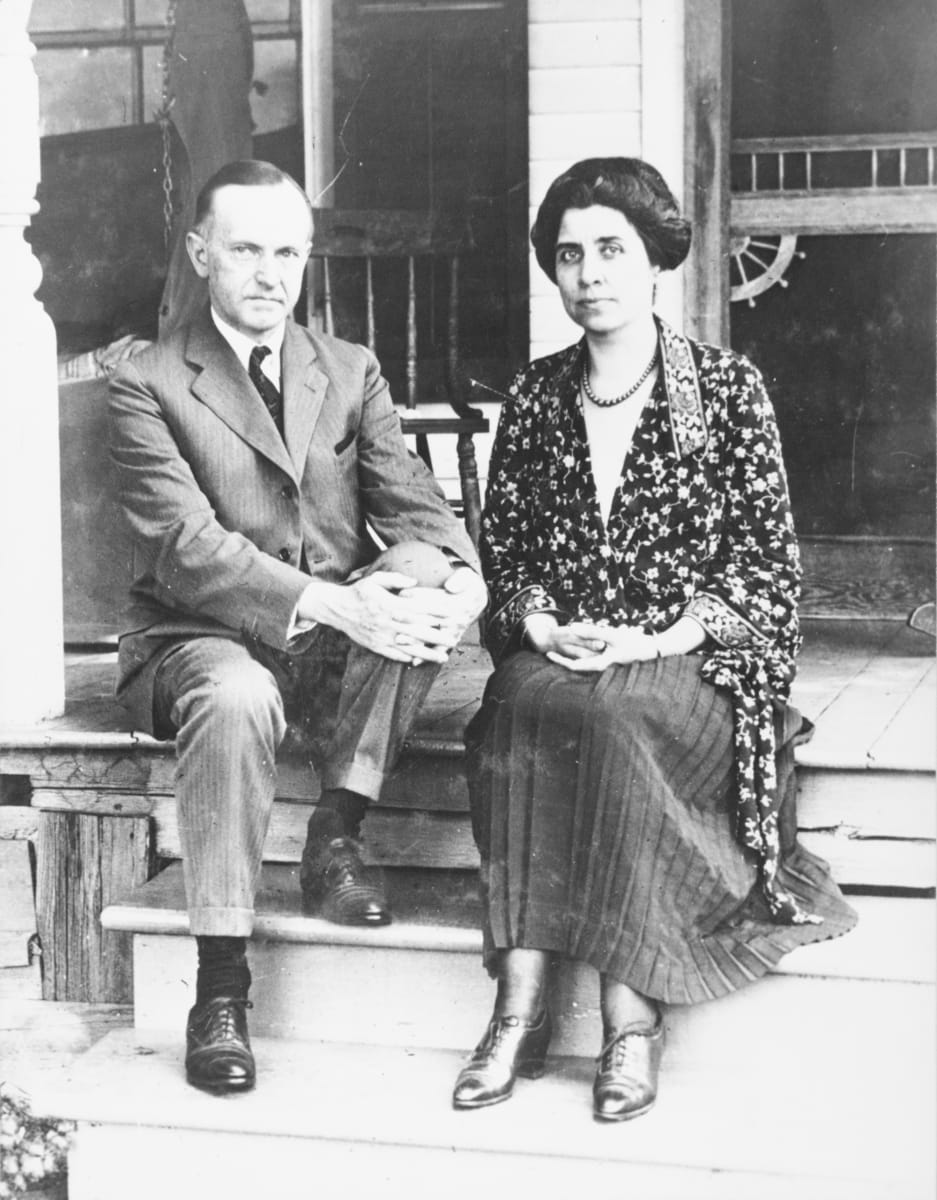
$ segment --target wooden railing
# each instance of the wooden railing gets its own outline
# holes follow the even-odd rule
[[[846,135],[807,137],[743,139],[732,141],[730,156],[731,195],[730,199],[731,229],[734,237],[876,233],[937,233],[937,132]]]
[[[733,192],[756,194],[794,190],[810,192],[830,188],[880,189],[884,188],[937,187],[937,132],[923,133],[744,139],[734,140],[731,145]]]

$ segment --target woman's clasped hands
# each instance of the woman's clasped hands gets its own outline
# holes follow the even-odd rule
[[[610,665],[650,660],[660,656],[657,635],[646,633],[641,627],[623,626],[612,626],[585,621],[575,621],[561,626],[552,615],[536,614],[528,617],[525,623],[525,632],[528,644],[553,662],[574,671],[585,672],[600,672]]]

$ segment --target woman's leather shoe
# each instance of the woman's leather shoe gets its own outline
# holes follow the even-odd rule
[[[656,1024],[650,1032],[644,1025],[630,1025],[607,1040],[598,1061],[598,1067],[593,1087],[594,1117],[603,1121],[624,1121],[638,1116],[648,1111],[656,1100],[659,1068],[663,1045],[663,1022],[659,1013]]]
[[[255,1084],[255,1064],[250,1046],[245,1009],[252,1006],[248,1000],[226,997],[217,997],[196,1004],[189,1012],[186,1031],[187,1047],[185,1064],[187,1081],[195,1087],[218,1094],[250,1090]]]
[[[511,1095],[517,1076],[536,1079],[544,1073],[546,1055],[552,1032],[549,1010],[545,1010],[534,1022],[529,1023],[516,1016],[496,1017],[492,1019],[485,1034],[468,1063],[458,1075],[453,1094],[453,1106],[458,1109],[472,1109],[494,1104],[507,1099]]]

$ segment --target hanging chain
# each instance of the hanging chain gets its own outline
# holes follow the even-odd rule
[[[174,49],[176,26],[176,12],[177,0],[169,0],[166,17],[166,35],[161,62],[162,83],[161,106],[154,116],[160,126],[162,139],[162,155],[163,227],[164,245],[168,257],[171,244],[173,217],[172,195],[173,191],[170,114],[175,101],[170,89],[171,66]]]

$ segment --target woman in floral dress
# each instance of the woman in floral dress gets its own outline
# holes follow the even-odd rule
[[[468,733],[470,795],[485,901],[485,962],[498,984],[495,1009],[486,1033],[455,1083],[456,1108],[482,1107],[508,1098],[518,1077],[541,1075],[552,1031],[547,998],[549,966],[558,958],[577,959],[598,971],[604,1034],[593,1090],[594,1117],[615,1121],[637,1116],[654,1104],[663,1038],[660,1004],[709,1001],[758,978],[795,946],[842,934],[856,922],[823,863],[795,842],[792,745],[805,723],[787,703],[800,637],[797,614],[800,566],[775,418],[757,369],[738,353],[689,340],[654,315],[656,276],[685,260],[691,233],[660,173],[640,159],[612,158],[578,162],[550,185],[531,235],[537,258],[584,337],[577,345],[534,362],[515,379],[501,415],[491,463],[480,551],[491,596],[485,640],[497,666]]]

